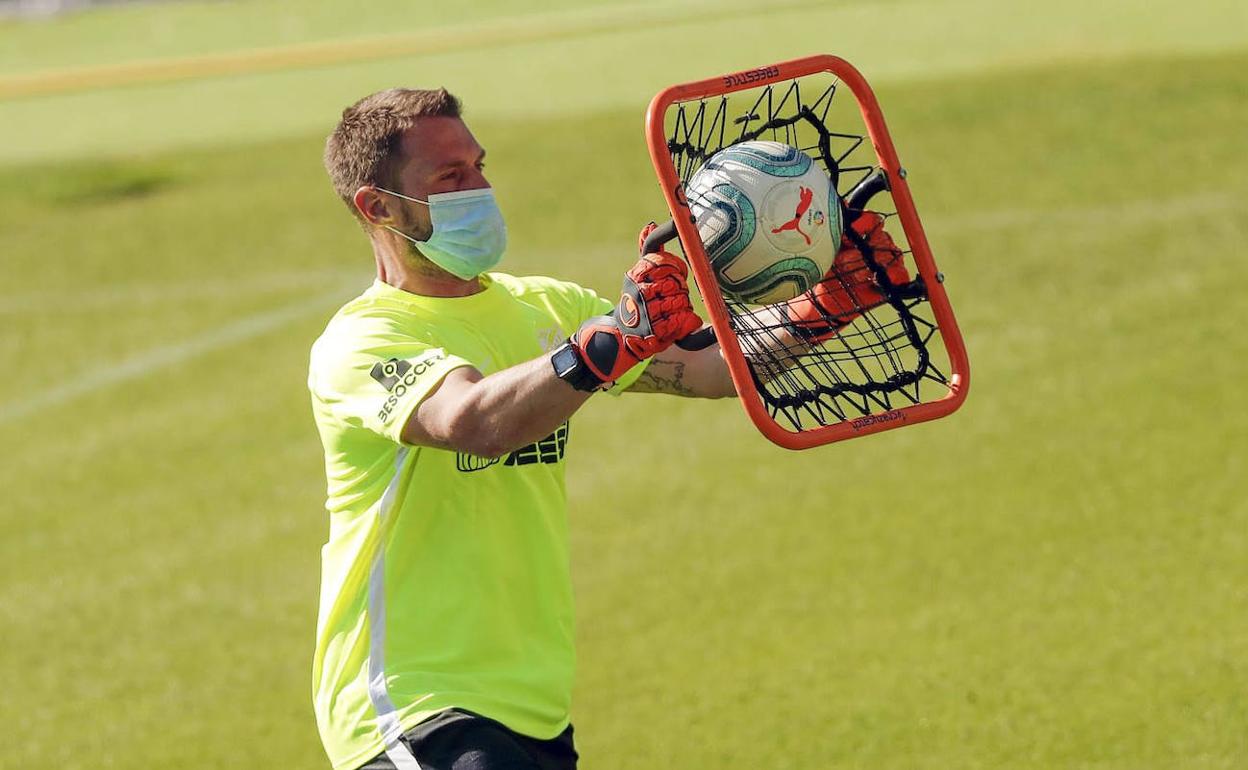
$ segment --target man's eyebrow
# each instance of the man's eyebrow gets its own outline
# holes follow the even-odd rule
[[[466,165],[463,161],[453,160],[442,163],[435,167],[435,172]],[[481,163],[484,159],[486,155],[486,152],[483,148],[474,163]]]

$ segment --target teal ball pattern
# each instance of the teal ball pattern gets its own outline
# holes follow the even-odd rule
[[[770,176],[785,178],[801,176],[810,168],[812,161],[809,156],[793,147],[785,146],[782,151],[773,152],[764,147],[745,145],[736,145],[715,154],[702,168],[710,171],[717,170],[734,165],[747,166]]]
[[[718,209],[724,214],[729,226],[709,242],[704,243],[708,259],[717,273],[735,260],[754,238],[757,225],[757,215],[751,200],[734,186],[727,184],[718,184],[713,186],[707,194],[701,197],[699,202],[703,208],[708,207]]]
[[[754,305],[785,283],[792,284],[791,296],[807,290],[822,277],[823,269],[812,259],[797,255],[781,259],[763,269],[733,281],[725,271],[752,242],[760,225],[755,207],[750,198],[734,185],[723,181],[693,191],[690,200],[695,216],[701,219],[714,209],[726,226],[703,243],[708,259],[718,279],[721,289],[728,298]],[[747,168],[758,174],[781,179],[799,177],[807,173],[813,162],[809,156],[795,148],[786,146],[775,149],[748,144],[730,147],[715,154],[698,172],[745,172]],[[829,190],[829,210],[840,219],[835,188]]]
[[[719,273],[721,289],[729,296],[749,304],[762,304],[762,299],[784,284],[792,284],[793,288],[789,293],[794,296],[812,287],[820,276],[820,267],[812,260],[798,255],[778,261],[738,282],[729,281],[723,274]]]

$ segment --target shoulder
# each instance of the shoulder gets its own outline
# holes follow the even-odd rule
[[[610,308],[611,303],[604,301],[597,292],[573,282],[560,280],[544,276],[527,276],[519,277],[493,272],[490,279],[501,285],[519,301],[532,306],[545,309],[565,323],[577,325],[587,317],[603,313]]]
[[[344,304],[328,322],[319,337],[313,342],[310,353],[310,375],[314,379],[318,373],[337,371],[374,360],[381,354],[391,349],[407,349],[424,346],[426,342],[414,331],[410,312],[399,304],[378,296],[370,290]]]
[[[593,291],[570,281],[564,281],[545,276],[514,276],[503,273],[490,273],[489,277],[515,297],[519,299],[548,296],[563,299],[573,299],[578,300],[588,294],[593,295]]]

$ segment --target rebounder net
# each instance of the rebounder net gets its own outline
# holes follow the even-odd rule
[[[840,197],[846,240],[857,248],[859,254],[837,261],[825,280],[835,281],[837,301],[818,309],[824,328],[838,329],[835,334],[803,335],[784,314],[744,303],[698,281],[706,306],[726,308],[728,325],[749,368],[752,383],[771,420],[784,431],[798,434],[847,423],[857,430],[878,421],[904,419],[904,408],[948,398],[952,385],[950,361],[931,302],[929,286],[943,279],[932,267],[920,272],[889,189],[889,183],[868,135],[859,103],[833,72],[817,72],[777,82],[694,99],[673,101],[662,115],[666,149],[682,189],[707,160],[724,148],[750,140],[770,140],[797,147],[823,166]],[[850,225],[875,221],[872,212],[880,218],[893,243],[883,246]]]

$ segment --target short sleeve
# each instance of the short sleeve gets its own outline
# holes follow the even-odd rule
[[[524,302],[540,309],[556,322],[561,334],[550,339],[548,352],[561,343],[564,338],[574,335],[583,322],[594,316],[610,314],[615,303],[600,296],[594,291],[574,283],[541,276],[531,276],[518,278],[504,274],[492,273],[491,277],[504,283],[512,293]],[[648,363],[644,361],[628,371],[606,391],[617,396],[634,383],[641,375]]]
[[[387,336],[327,336],[322,337],[313,347],[309,375],[309,385],[315,406],[332,418],[353,427],[361,427],[399,443],[403,427],[411,413],[442,381],[452,369],[473,364],[434,345],[416,340],[394,339]]]

